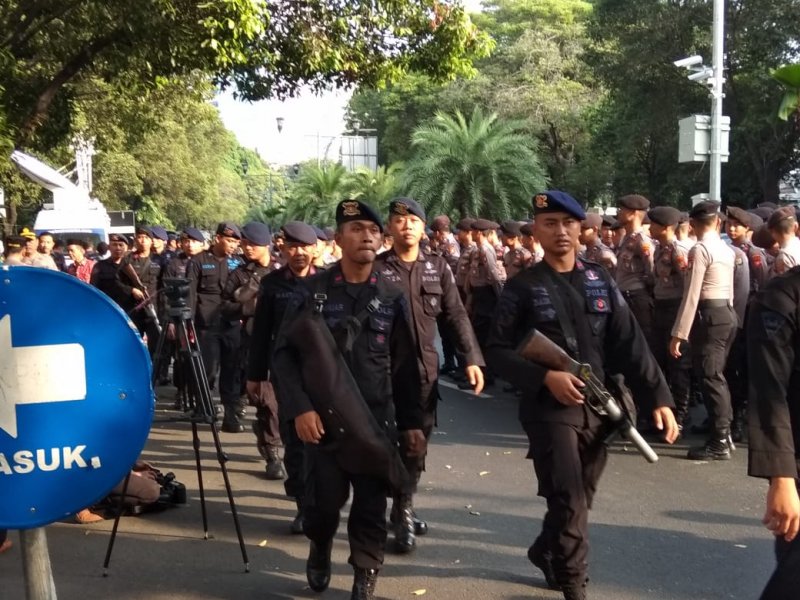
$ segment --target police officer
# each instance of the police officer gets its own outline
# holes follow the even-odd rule
[[[455,275],[460,255],[460,245],[450,230],[450,218],[445,215],[439,215],[433,219],[431,225],[430,248],[432,253],[444,258],[451,270]],[[457,369],[456,360],[457,355],[453,333],[440,318],[439,328],[442,344],[442,349],[444,357],[444,363],[441,370],[441,374],[451,374]]]
[[[317,306],[337,343],[338,349],[377,424],[390,436],[396,415],[397,425],[404,433],[406,447],[416,454],[424,453],[425,443],[419,406],[420,388],[416,351],[402,293],[387,284],[374,266],[376,252],[381,242],[381,220],[372,208],[358,200],[340,202],[336,209],[337,243],[342,249],[342,259],[330,269],[307,280],[299,290],[303,307]],[[382,565],[387,534],[386,519],[387,483],[381,477],[355,472],[329,443],[330,438],[303,382],[302,359],[296,348],[279,343],[274,356],[274,364],[283,396],[281,409],[286,411],[284,418],[293,420],[299,437],[306,443],[306,500],[304,506],[304,532],[311,542],[306,572],[310,588],[319,592],[327,588],[330,583],[332,542],[339,524],[339,514],[348,497],[350,486],[354,490],[347,530],[351,553],[349,561],[355,572],[351,599],[372,599],[379,571]],[[361,436],[368,432],[356,431],[350,435]]]
[[[618,245],[617,252],[618,262],[615,277],[620,290],[624,296],[652,349],[654,348],[653,333],[653,305],[652,288],[654,283],[653,274],[653,242],[643,231],[643,221],[650,206],[649,200],[641,195],[633,194],[624,196],[618,200],[618,222],[624,227],[625,235]]]
[[[489,241],[489,233],[497,229],[499,224],[485,219],[477,219],[471,225],[473,240],[477,246],[471,254],[469,274],[466,289],[468,298],[466,303],[476,337],[482,350],[484,350],[492,317],[505,280],[503,271],[499,268],[495,249]],[[486,383],[492,383],[492,378],[487,376]]]
[[[240,341],[239,321],[225,318],[221,313],[222,295],[229,275],[240,264],[234,254],[239,245],[241,234],[237,226],[224,221],[217,226],[214,242],[210,249],[202,252],[190,259],[187,264],[186,274],[189,281],[189,301],[199,338],[199,343],[209,383],[213,384],[219,369],[219,392],[224,411],[222,430],[231,433],[245,431],[239,419],[242,408],[239,401],[240,391],[238,352]]]
[[[729,387],[723,373],[729,349],[735,335],[737,320],[733,305],[735,256],[732,248],[719,237],[719,203],[704,201],[694,206],[690,212],[691,225],[699,239],[689,252],[684,296],[671,333],[670,354],[676,358],[682,357],[681,344],[689,339],[693,369],[699,380],[708,411],[711,428],[710,436],[704,446],[690,448],[687,457],[693,460],[729,460],[732,447],[730,436],[732,411]]]
[[[136,229],[134,250],[123,259],[117,274],[119,286],[128,297],[130,303],[134,306],[141,304],[145,299],[149,299],[149,303],[134,311],[130,316],[142,336],[146,335],[148,347],[151,355],[155,352],[160,332],[156,311],[157,294],[161,267],[159,262],[152,255],[153,234],[150,228],[142,226]]]
[[[617,263],[617,258],[614,252],[600,240],[600,233],[603,222],[603,217],[596,213],[588,213],[581,224],[581,233],[579,239],[580,243],[585,246],[584,258],[588,261],[600,264],[614,277]]]
[[[164,276],[166,278],[185,278],[186,276],[188,262],[193,257],[204,251],[205,238],[203,234],[199,229],[192,227],[187,227],[182,231],[179,241],[180,249],[168,263]]]
[[[682,349],[682,357],[676,358],[669,353],[669,344],[672,331],[684,293],[684,280],[688,265],[688,252],[676,242],[675,230],[680,219],[680,211],[670,206],[659,206],[648,210],[653,238],[658,244],[654,256],[654,340],[653,353],[666,377],[672,393],[676,409],[675,414],[678,425],[681,430],[688,424],[690,396],[691,364],[687,344]]]
[[[127,240],[124,236],[112,233],[109,237],[109,248],[110,254],[108,258],[96,262],[92,270],[90,284],[104,293],[113,300],[126,312],[132,309],[133,305],[130,295],[119,285],[118,274],[119,269],[128,249]]]
[[[271,233],[268,226],[262,223],[250,222],[241,228],[241,246],[243,256],[246,262],[232,271],[227,279],[223,293],[222,315],[227,321],[241,323],[239,353],[237,368],[246,375],[256,305],[263,277],[273,270],[269,248],[271,240]],[[281,480],[286,476],[278,453],[281,443],[279,426],[277,401],[274,394],[266,393],[257,398],[256,407],[256,418],[252,426],[257,439],[257,449],[266,462],[266,477],[270,480]]]
[[[601,242],[613,251],[617,250],[614,245],[614,237],[613,228],[617,222],[615,217],[608,215],[603,215],[602,220],[600,238]]]
[[[436,419],[436,411],[439,394],[438,386],[439,364],[435,343],[437,320],[440,316],[445,319],[448,330],[452,332],[459,352],[465,359],[465,374],[477,394],[483,388],[483,374],[481,369],[485,364],[456,287],[452,272],[444,259],[440,256],[424,254],[419,247],[426,220],[425,212],[417,202],[409,198],[395,198],[389,205],[388,231],[394,239],[394,247],[380,256],[376,262],[376,268],[384,279],[401,289],[409,306],[417,351],[422,389],[420,402],[423,410],[423,430],[426,440],[430,438]],[[416,543],[415,536],[427,533],[427,523],[416,518],[411,493],[395,496],[392,516],[395,526],[395,548],[402,553],[413,551]],[[411,454],[400,439],[406,467],[416,486],[425,467],[425,455]]]
[[[456,285],[461,295],[462,302],[466,304],[467,296],[466,291],[471,262],[471,253],[475,250],[476,245],[472,238],[472,229],[471,227],[475,220],[471,218],[465,218],[460,220],[456,227],[457,231],[457,240],[459,244],[459,250],[460,254],[454,270]]]
[[[527,266],[530,266],[539,262],[543,259],[543,251],[541,246],[535,238],[533,222],[528,222],[521,225],[520,230],[522,246],[529,251],[531,255],[530,260]]]
[[[800,321],[798,317],[800,305],[800,269],[794,267],[784,275],[771,280],[752,302],[747,325],[748,360],[750,377],[749,457],[747,473],[751,476],[769,479],[765,513],[762,521],[775,536],[776,568],[760,598],[767,600],[788,600],[797,597],[797,565],[800,558],[800,540],[797,536],[800,525],[800,500],[797,486],[800,479],[800,463],[797,458],[800,451],[800,387],[795,383],[800,369]]]
[[[503,263],[507,278],[513,277],[530,264],[532,259],[531,252],[522,246],[521,241],[521,233],[520,229],[522,224],[516,221],[507,220],[501,224],[502,242],[507,249],[503,258]]]
[[[754,245],[751,240],[754,230],[758,228],[757,224],[754,228],[754,224],[762,220],[756,215],[751,214],[741,208],[732,206],[727,208],[727,215],[726,230],[733,246],[740,248],[747,256],[749,269],[750,289],[749,293],[751,297],[766,284],[768,277],[768,266],[764,250]]]
[[[786,206],[774,211],[767,221],[767,227],[780,248],[773,265],[773,271],[776,276],[784,273],[793,267],[800,265],[800,241],[797,237],[798,227],[794,207]]]
[[[566,600],[586,599],[588,536],[588,511],[607,457],[607,424],[584,404],[583,383],[571,373],[549,369],[522,359],[517,352],[518,345],[535,328],[581,362],[589,363],[600,378],[604,372],[622,373],[636,396],[654,400],[653,417],[657,428],[664,431],[668,443],[677,437],[677,427],[671,409],[670,392],[641,332],[613,280],[601,266],[576,258],[581,222],[586,215],[575,199],[562,191],[552,190],[534,196],[535,232],[545,252],[544,261],[524,271],[507,283],[498,305],[489,340],[489,363],[501,376],[522,390],[519,417],[530,441],[528,457],[533,459],[540,494],[548,503],[541,533],[528,552],[529,559],[544,572],[549,586],[561,590]]]
[[[256,415],[258,425],[254,424],[254,431],[258,440],[263,440],[263,432],[271,430],[270,413],[260,407],[271,402],[271,394],[276,398],[279,433],[284,445],[284,463],[287,478],[284,483],[286,495],[296,502],[297,512],[290,529],[293,534],[303,534],[302,521],[304,493],[303,446],[292,423],[281,417],[286,411],[280,407],[283,401],[277,372],[272,368],[272,352],[290,300],[301,280],[318,273],[312,263],[316,248],[316,233],[310,225],[296,221],[290,221],[281,228],[282,250],[285,267],[267,274],[262,280],[252,328],[247,383],[248,396],[259,408]]]

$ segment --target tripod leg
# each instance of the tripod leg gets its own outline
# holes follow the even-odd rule
[[[167,328],[163,328],[159,334],[155,349],[151,359],[152,367],[152,380],[153,388],[155,389],[158,383],[158,374],[164,359],[162,355],[166,340],[167,334]]]
[[[197,423],[193,421],[192,426],[193,445],[196,459],[196,467],[198,478],[198,484],[200,497],[202,518],[204,534],[204,539],[208,540],[209,538],[207,512],[205,500],[204,486],[202,472],[202,468],[200,454],[200,442],[198,434]]]
[[[124,502],[126,496],[131,475],[130,476],[130,470],[124,479],[121,497],[117,506],[116,514],[107,549],[103,566],[103,577],[108,577],[108,570],[120,520],[123,512]]]

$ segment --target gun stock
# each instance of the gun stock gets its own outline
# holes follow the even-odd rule
[[[537,330],[535,330],[525,338],[518,348],[518,353],[525,359],[536,363],[553,370],[566,371],[577,375],[580,368],[580,364],[570,357],[565,351],[546,336]]]

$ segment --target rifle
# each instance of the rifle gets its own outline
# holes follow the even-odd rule
[[[138,274],[130,263],[125,263],[121,268],[122,272],[127,276],[134,286],[142,291],[144,295],[144,300],[135,306],[133,310],[138,310],[142,309],[149,318],[154,321],[159,333],[161,332],[161,327],[155,307],[153,305],[153,298],[150,296],[147,288],[141,280]]]
[[[584,391],[586,398],[585,402],[596,414],[609,420],[617,431],[632,443],[648,462],[653,463],[657,462],[658,456],[634,426],[629,417],[621,408],[618,402],[608,391],[604,385],[594,374],[589,364],[577,362],[545,335],[535,329],[531,334],[526,337],[518,348],[518,354],[527,360],[534,362],[549,369],[569,372],[583,381],[585,385]]]

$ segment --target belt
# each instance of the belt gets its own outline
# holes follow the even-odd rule
[[[703,300],[700,300],[698,304],[698,309],[711,308],[731,307],[731,302],[726,299],[707,299]]]

